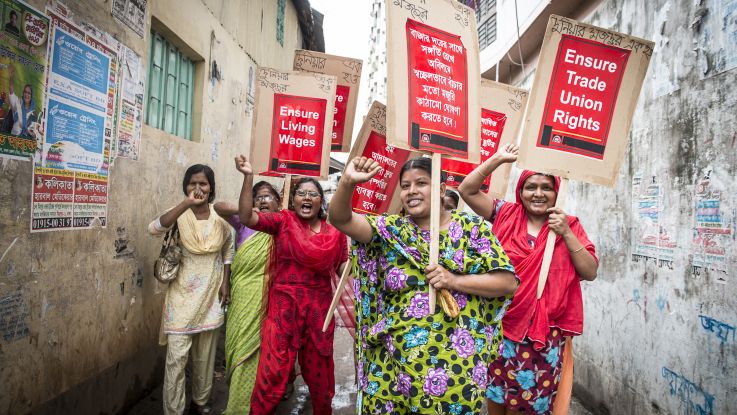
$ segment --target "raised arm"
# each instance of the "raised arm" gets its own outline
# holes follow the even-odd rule
[[[516,145],[510,143],[502,147],[491,157],[481,164],[464,179],[458,189],[462,198],[475,213],[486,219],[490,219],[493,209],[494,199],[486,193],[480,191],[482,185],[485,179],[496,169],[502,164],[516,161],[519,149]]]
[[[380,169],[380,165],[375,161],[369,158],[363,157],[357,157],[347,163],[345,170],[338,184],[337,189],[330,202],[328,220],[333,226],[351,238],[361,243],[367,243],[371,241],[372,237],[372,227],[362,215],[353,212],[351,206],[351,200],[356,185],[368,181],[377,174]]]
[[[207,196],[199,190],[193,190],[183,201],[159,217],[159,223],[162,228],[170,228],[184,212],[194,206],[203,205],[201,204],[207,203]]]
[[[214,209],[218,215],[226,219],[234,215],[239,214],[238,206],[234,203],[225,201],[221,201],[214,204]]]
[[[240,194],[239,201],[238,212],[241,223],[252,229],[258,222],[258,215],[253,212],[253,199],[252,195],[253,177],[253,171],[250,163],[244,155],[240,155],[235,158],[236,169],[241,172],[244,176],[242,187]]]

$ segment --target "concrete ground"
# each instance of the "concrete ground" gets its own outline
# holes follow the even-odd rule
[[[336,330],[334,348],[334,357],[336,372],[336,392],[333,402],[333,415],[355,415],[356,388],[354,384],[355,376],[353,358],[353,340],[346,329],[338,327]],[[221,334],[216,361],[215,378],[211,400],[213,414],[221,414],[227,405],[228,391],[224,376],[224,353],[223,348],[224,338]],[[308,389],[302,378],[298,377],[295,383],[295,391],[288,400],[282,402],[277,411],[277,415],[312,415],[311,404]],[[142,400],[130,411],[128,415],[162,415],[162,390],[160,386],[148,396]],[[569,415],[592,415],[578,401],[574,399]],[[187,392],[189,397],[189,388]]]

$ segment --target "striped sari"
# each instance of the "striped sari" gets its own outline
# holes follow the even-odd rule
[[[226,364],[226,371],[229,381],[229,398],[225,414],[243,414],[248,413],[259,360],[261,321],[261,308],[267,260],[272,239],[269,234],[257,232],[243,242],[236,254],[231,267],[231,300],[227,317],[225,346]]]

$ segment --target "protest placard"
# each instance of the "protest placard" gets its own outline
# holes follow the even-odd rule
[[[482,79],[481,84],[480,164],[488,159],[501,147],[507,144],[516,142],[523,118],[523,113],[527,102],[528,92],[522,89],[488,80]],[[511,168],[511,164],[506,163],[496,169],[493,174],[487,177],[482,186],[481,190],[496,198],[502,199],[506,192]],[[443,158],[442,163],[442,168],[447,174],[446,185],[450,187],[458,187],[464,178],[474,170],[478,164]]]
[[[257,71],[256,99],[249,159],[256,174],[276,176],[291,175],[299,175],[326,178],[328,174],[331,130],[336,87],[336,77],[317,73],[299,72],[286,72],[260,66]]]
[[[332,75],[337,78],[337,83],[331,135],[331,151],[342,152],[348,152],[350,148],[361,76],[362,60],[346,57],[336,56],[308,50],[296,50],[293,67],[297,70]]]
[[[562,178],[556,201],[556,207],[563,207],[566,198],[569,178],[603,185],[614,186],[623,159],[632,118],[653,50],[653,42],[593,26],[551,14],[545,33],[525,119],[518,161],[518,166],[535,171],[558,175]],[[537,287],[537,301],[541,300],[549,272],[556,236],[552,229],[548,234]]]
[[[382,170],[371,180],[357,186],[351,200],[352,210],[357,213],[378,215],[387,213],[396,214],[401,210],[401,201],[399,195],[399,170],[404,163],[411,158],[417,157],[421,154],[391,146],[386,143],[386,106],[375,100],[365,118],[360,131],[353,145],[347,162],[351,163],[354,158],[362,156],[372,159],[380,164]],[[350,269],[349,265],[344,270],[339,282],[336,286],[334,297],[323,324],[323,331],[326,331],[333,316],[336,307],[342,296],[347,303],[344,291]]]
[[[582,23],[552,14],[548,22],[530,97],[530,103],[525,121],[518,162],[520,166],[572,179],[610,186],[615,184],[626,146],[632,118],[653,49],[654,43],[649,41]]]
[[[356,157],[362,156],[373,159],[381,165],[381,170],[372,180],[357,186],[352,199],[352,207],[355,212],[372,214],[395,213],[399,212],[401,204],[398,194],[399,169],[409,159],[420,155],[417,153],[388,145],[386,141],[386,106],[378,102],[374,101],[366,117],[348,158],[348,163]]]
[[[3,26],[0,32],[0,156],[16,158],[26,158],[33,155],[41,146],[43,134],[42,130],[45,80],[45,71],[47,63],[47,43],[49,35],[49,19],[40,12],[21,2],[9,0],[2,0],[0,4],[0,22]]]
[[[454,0],[396,0],[387,4],[387,65],[388,69],[387,106],[392,109],[387,114],[387,143],[395,147],[432,153],[432,190],[430,230],[430,264],[437,264],[439,243],[441,154],[474,163],[479,163],[479,149],[480,107],[480,86],[479,53],[475,13],[472,9]],[[452,316],[456,313],[457,305],[447,290],[441,290],[443,311]],[[435,308],[436,293],[433,287],[428,286],[430,310]]]
[[[387,63],[388,67],[387,106],[392,109],[387,116],[388,143],[396,147],[438,153],[475,163],[479,163],[479,142],[475,139],[479,133],[480,120],[479,93],[480,87],[479,54],[475,15],[472,9],[456,1],[450,0],[398,0],[393,2],[387,2]]]

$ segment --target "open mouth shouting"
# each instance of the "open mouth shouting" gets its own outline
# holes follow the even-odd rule
[[[312,201],[306,200],[299,205],[299,209],[302,215],[306,216],[310,216],[312,213],[314,208],[315,208]]]

